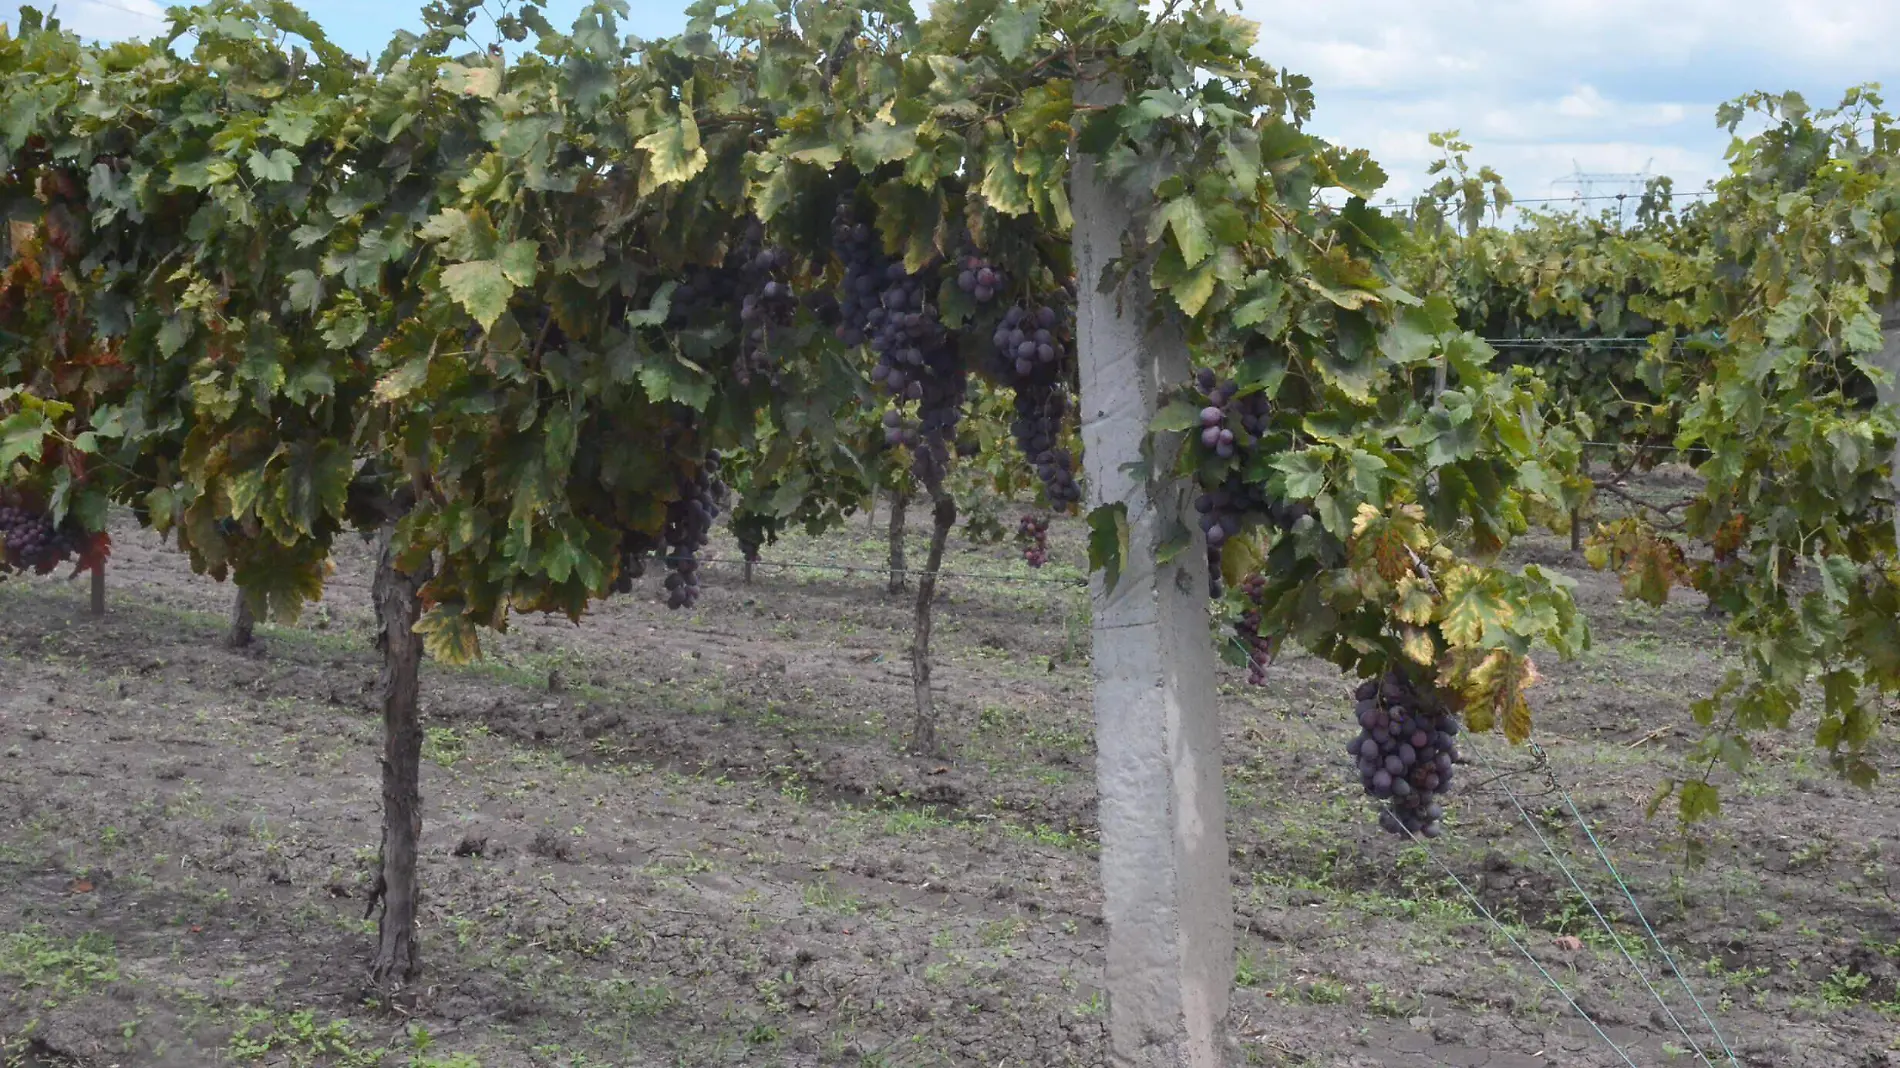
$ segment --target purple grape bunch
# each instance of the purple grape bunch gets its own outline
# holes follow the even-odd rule
[[[632,592],[634,582],[645,575],[648,560],[653,554],[656,547],[655,538],[641,531],[623,531],[619,548],[620,568],[611,587],[613,593],[624,595]]]
[[[1023,514],[1020,519],[1017,536],[1024,560],[1031,568],[1040,568],[1046,563],[1048,552],[1048,533],[1050,522],[1049,517],[1032,514]]]
[[[794,260],[787,250],[763,245],[763,228],[754,222],[719,267],[691,266],[672,293],[669,306],[669,325],[678,329],[695,323],[724,322],[735,328],[740,343],[734,362],[735,379],[746,386],[759,377],[776,384],[778,371],[773,351],[774,338],[793,324],[798,306],[798,296],[788,276]],[[731,320],[737,305],[736,322]]]
[[[1264,391],[1242,393],[1238,383],[1230,379],[1221,382],[1211,369],[1203,368],[1196,372],[1193,384],[1194,396],[1202,403],[1193,444],[1218,459],[1231,461],[1218,476],[1203,476],[1203,490],[1194,503],[1206,541],[1210,576],[1210,596],[1220,597],[1221,554],[1227,540],[1239,535],[1249,522],[1264,522],[1281,531],[1289,530],[1312,509],[1302,502],[1288,502],[1271,496],[1261,482],[1250,479],[1273,408]]]
[[[80,539],[70,530],[54,523],[50,516],[17,504],[0,505],[0,573],[10,569],[47,571],[81,551]]]
[[[986,258],[975,252],[966,252],[959,260],[956,282],[959,289],[970,296],[980,305],[988,305],[996,299],[1006,285],[1006,280],[1002,271]]]
[[[679,498],[668,505],[663,537],[667,549],[666,563],[669,573],[664,580],[667,606],[672,609],[689,608],[696,604],[699,594],[699,551],[709,543],[714,522],[719,513],[723,487],[718,480],[718,458],[710,458],[695,475],[681,480]]]
[[[1014,440],[1041,480],[1047,498],[1054,507],[1065,512],[1082,501],[1083,491],[1076,477],[1076,457],[1060,444],[1064,421],[1073,408],[1064,389],[1075,319],[1072,307],[1067,304],[1017,304],[1007,308],[992,335],[994,377],[1013,389],[1015,415],[1011,428]]]
[[[749,385],[756,375],[775,385],[778,381],[777,366],[772,350],[774,336],[790,328],[795,318],[798,302],[794,288],[785,276],[793,261],[785,249],[757,247],[756,238],[738,253],[745,260],[740,267],[743,294],[740,307],[741,344],[740,357],[735,366],[735,377],[741,385]]]
[[[1260,629],[1266,582],[1264,575],[1253,573],[1244,578],[1241,589],[1248,603],[1234,624],[1236,634],[1248,655],[1249,685],[1264,686],[1267,680],[1266,673],[1272,661],[1277,642],[1262,635]]]
[[[936,269],[928,266],[913,274],[901,261],[884,255],[871,227],[858,219],[850,203],[840,203],[833,219],[833,248],[844,266],[835,333],[845,345],[868,344],[879,359],[872,371],[873,382],[897,402],[884,416],[887,444],[910,447],[916,472],[928,482],[940,478],[947,467],[967,392],[967,378],[955,336],[943,325],[931,291]],[[909,420],[898,406],[910,401],[918,402],[916,420]]]
[[[1347,752],[1355,758],[1364,790],[1383,804],[1379,825],[1388,833],[1438,838],[1444,811],[1439,799],[1450,791],[1458,755],[1455,739],[1461,729],[1457,719],[1430,689],[1422,689],[1405,671],[1391,670],[1380,679],[1363,681],[1355,692],[1355,713],[1362,732],[1347,745]]]

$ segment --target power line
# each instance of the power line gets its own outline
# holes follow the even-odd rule
[[[1713,190],[1685,190],[1681,191],[1660,191],[1641,194],[1607,194],[1575,195],[1567,197],[1523,198],[1513,198],[1509,204],[1570,203],[1585,201],[1625,201],[1631,198],[1671,199],[1679,196],[1698,197],[1711,195]]]
[[[1535,338],[1514,338],[1482,339],[1493,348],[1515,348],[1576,346],[1646,348],[1651,347],[1651,341],[1645,338],[1563,338],[1559,337]]]

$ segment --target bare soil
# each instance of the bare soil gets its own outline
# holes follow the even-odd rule
[[[363,915],[380,826],[368,546],[344,545],[326,599],[293,624],[263,622],[250,652],[222,646],[231,595],[148,534],[119,529],[105,618],[86,617],[84,581],[12,580],[0,587],[0,1063],[11,1065],[703,1066],[710,1065],[1058,1066],[1104,1064],[1103,929],[1096,855],[1087,618],[1079,522],[1056,523],[1051,565],[1032,573],[1009,544],[951,544],[947,577],[938,609],[936,682],[953,759],[909,757],[908,601],[883,589],[884,532],[858,519],[847,532],[772,546],[753,583],[718,564],[697,610],[671,614],[656,602],[657,577],[585,620],[521,619],[473,667],[424,666],[423,985],[389,1005],[364,990],[375,928]],[[1687,709],[1731,664],[1720,625],[1690,596],[1657,611],[1620,601],[1615,578],[1591,572],[1558,537],[1532,537],[1517,554],[1573,575],[1597,641],[1577,662],[1546,661],[1534,700],[1547,766],[1493,738],[1475,743],[1446,835],[1427,852],[1380,833],[1347,765],[1350,680],[1311,658],[1288,657],[1260,690],[1225,666],[1220,681],[1239,943],[1234,1018],[1249,1064],[1368,1068],[1700,1065],[1670,1012],[1718,1066],[1729,1063],[1562,800],[1573,798],[1740,1064],[1776,1068],[1872,1068],[1899,1063],[1900,945],[1893,787],[1860,792],[1835,781],[1798,732],[1762,738],[1759,773],[1724,785],[1724,816],[1704,831],[1707,861],[1688,865],[1672,815],[1643,816],[1653,790],[1682,766],[1697,734]],[[1662,1009],[1564,873],[1570,870],[1670,1008]]]

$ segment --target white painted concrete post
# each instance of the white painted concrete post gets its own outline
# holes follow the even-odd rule
[[[1886,406],[1900,405],[1900,300],[1882,309],[1882,328],[1885,342],[1878,363],[1888,374],[1890,380],[1877,386],[1879,403]],[[1890,480],[1896,505],[1894,515],[1896,544],[1900,546],[1900,447],[1891,458]]]
[[[1122,469],[1136,461],[1162,391],[1188,377],[1187,345],[1175,329],[1148,330],[1150,282],[1139,272],[1110,294],[1096,291],[1104,266],[1118,254],[1131,213],[1087,157],[1078,159],[1072,175],[1083,446],[1091,507],[1120,502],[1127,507],[1129,540],[1118,583],[1108,591],[1101,571],[1090,577],[1101,859],[1108,938],[1106,978],[1109,1000],[1111,1065],[1117,1068],[1221,1068],[1236,1061],[1227,1019],[1234,970],[1233,909],[1226,842],[1220,735],[1213,686],[1215,661],[1206,609],[1207,566],[1197,524],[1186,524],[1196,541],[1165,565],[1156,565],[1157,551],[1185,516],[1188,488],[1167,477],[1143,483]],[[1157,455],[1151,469],[1169,471],[1173,455]]]

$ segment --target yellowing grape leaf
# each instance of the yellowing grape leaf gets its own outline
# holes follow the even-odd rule
[[[425,651],[433,658],[445,664],[466,664],[472,662],[481,655],[476,624],[462,613],[460,604],[446,603],[430,609],[415,625],[415,632],[423,636]]]
[[[1532,726],[1530,709],[1523,692],[1536,683],[1538,677],[1532,659],[1495,648],[1465,676],[1461,687],[1466,699],[1467,718],[1474,731],[1488,730],[1492,724],[1500,724],[1507,739],[1515,745],[1528,740]]]
[[[1492,589],[1482,572],[1468,566],[1460,566],[1452,569],[1440,578],[1440,586],[1443,599],[1441,630],[1446,640],[1456,646],[1476,647],[1484,644],[1488,632],[1506,632],[1515,616],[1514,609],[1498,590]]]
[[[636,146],[648,153],[648,166],[641,178],[641,194],[646,194],[666,185],[688,181],[700,173],[708,164],[708,156],[701,144],[698,127],[690,113],[683,113],[638,141]]]
[[[1436,643],[1427,630],[1414,627],[1408,627],[1403,630],[1402,648],[1406,656],[1414,662],[1427,667],[1436,661],[1437,655]]]
[[[1223,582],[1228,586],[1238,588],[1251,573],[1259,570],[1262,564],[1262,558],[1255,538],[1246,534],[1229,538],[1222,546],[1220,552],[1220,569]]]
[[[984,176],[980,190],[989,205],[1001,214],[1013,216],[1027,213],[1034,208],[1015,165],[1015,155],[1011,146],[1000,141],[991,145],[985,163]]]
[[[1393,609],[1394,616],[1403,622],[1423,626],[1431,622],[1437,607],[1437,602],[1423,581],[1417,575],[1409,574],[1398,580],[1396,591],[1396,602]]]
[[[1368,503],[1361,503],[1354,517],[1353,526],[1355,541],[1352,555],[1357,562],[1369,562],[1386,583],[1395,584],[1405,577],[1416,573],[1411,543],[1416,526],[1411,517],[1403,512],[1387,516]]]

